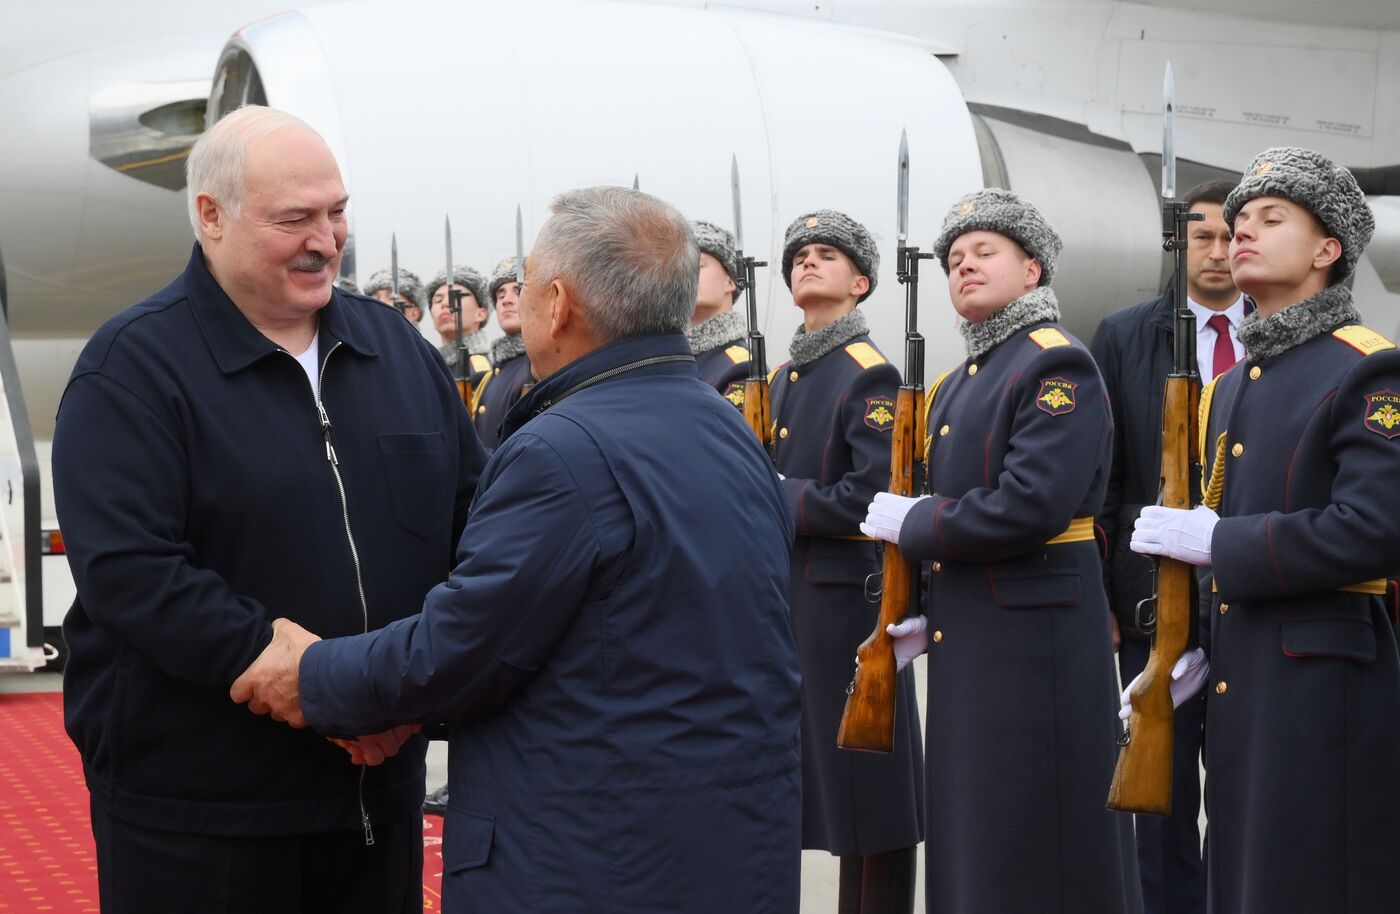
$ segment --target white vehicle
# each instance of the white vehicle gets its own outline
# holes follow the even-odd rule
[[[1157,294],[1164,276],[1158,198],[1162,70],[1169,59],[1177,76],[1179,188],[1213,177],[1233,178],[1255,152],[1274,144],[1308,145],[1355,169],[1377,213],[1379,230],[1355,276],[1359,305],[1371,324],[1388,335],[1400,330],[1400,111],[1383,100],[1400,87],[1400,5],[1390,0],[1335,0],[1324,7],[1250,0],[1131,3],[1114,0],[735,0],[729,3],[518,0],[318,3],[278,15],[280,0],[196,4],[157,0],[94,7],[61,0],[0,19],[0,284],[6,310],[0,364],[9,415],[0,438],[9,499],[0,514],[0,668],[32,669],[74,595],[63,557],[38,558],[56,526],[47,459],[59,398],[81,346],[102,320],[153,292],[181,270],[192,243],[182,189],[184,156],[206,124],[239,104],[258,101],[291,111],[317,127],[336,152],[351,196],[350,242],[342,273],[361,278],[387,263],[391,232],[397,234],[401,264],[427,276],[441,266],[443,216],[452,216],[457,257],[485,269],[514,251],[514,208],[523,207],[528,242],[553,194],[568,187],[633,180],[696,218],[730,224],[730,155],[742,168],[746,252],[767,261],[756,286],[771,365],[780,362],[797,319],[775,263],[788,220],[815,207],[841,208],[871,228],[882,247],[884,280],[864,309],[885,351],[902,353],[902,292],[893,275],[896,150],[907,128],[912,160],[911,242],[927,248],[953,199],[984,184],[1009,187],[1034,201],[1066,240],[1055,284],[1070,327],[1087,341],[1104,313]],[[920,307],[932,371],[962,355],[940,269],[926,262]]]

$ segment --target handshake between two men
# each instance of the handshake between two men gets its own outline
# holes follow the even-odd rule
[[[299,674],[300,662],[307,648],[322,639],[289,619],[280,618],[273,621],[273,638],[269,644],[231,686],[229,695],[235,703],[246,704],[254,714],[267,715],[296,729],[307,726],[300,702]],[[403,744],[420,729],[420,724],[398,726],[383,732],[350,739],[327,738],[346,751],[354,764],[375,766],[396,755]]]

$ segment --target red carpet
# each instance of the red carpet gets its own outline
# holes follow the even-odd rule
[[[62,696],[57,693],[0,694],[0,914],[81,914],[98,911],[96,867],[88,810],[88,796],[77,751],[62,729]],[[441,818],[424,817],[424,911],[441,912]]]

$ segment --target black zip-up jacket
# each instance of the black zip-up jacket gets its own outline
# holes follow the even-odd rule
[[[363,826],[365,819],[408,813],[422,800],[424,740],[416,738],[385,765],[360,772],[342,750],[310,730],[295,730],[231,703],[228,687],[270,641],[272,619],[284,616],[327,638],[375,629],[417,612],[428,589],[445,580],[485,456],[441,357],[405,320],[377,302],[335,290],[319,321],[320,401],[294,357],[256,331],[217,284],[196,245],[185,272],[161,292],[107,321],[82,352],[60,405],[53,451],[55,495],[78,595],[63,624],[71,654],[64,683],[66,728],[81,752],[91,794],[120,818],[158,829],[228,835],[304,833]]]

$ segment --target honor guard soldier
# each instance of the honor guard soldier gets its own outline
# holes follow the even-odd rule
[[[997,914],[1033,912],[1116,914],[1141,909],[1131,817],[1104,808],[1117,756],[1116,677],[1094,516],[1101,506],[1110,468],[1111,414],[1099,373],[1088,350],[1059,324],[1060,310],[1050,284],[1062,241],[1034,207],[1004,189],[985,189],[962,198],[949,211],[932,251],[944,268],[969,357],[929,389],[927,465],[930,495],[912,499],[881,492],[861,530],[897,545],[908,561],[929,561],[927,614],[894,626],[897,660],[928,650],[926,909],[931,914]]]
[[[398,283],[399,301],[393,298],[393,286],[390,268],[383,268],[374,272],[367,281],[363,290],[364,294],[400,311],[411,324],[417,326],[423,314],[424,298],[421,279],[415,273],[401,267],[398,271]]]
[[[842,213],[823,209],[797,218],[786,230],[781,271],[804,318],[790,346],[792,357],[771,375],[774,456],[796,524],[788,598],[802,668],[803,848],[826,850],[841,857],[840,912],[911,912],[916,866],[915,847],[922,838],[922,752],[912,672],[898,677],[894,753],[888,756],[840,750],[835,744],[856,648],[874,626],[878,613],[879,548],[858,529],[872,495],[888,486],[894,399],[901,378],[869,338],[866,321],[858,306],[875,288],[880,255],[868,230]]]
[[[485,279],[476,269],[454,263],[451,290],[461,293],[460,302],[462,343],[468,352],[468,369],[465,374],[474,383],[490,369],[491,364],[487,356],[489,346],[483,329],[490,314],[490,303]],[[457,333],[457,318],[450,307],[449,289],[446,285],[445,269],[440,269],[427,284],[426,293],[434,325],[442,340],[439,350],[455,377],[459,349]]]
[[[1374,219],[1352,173],[1310,150],[1284,146],[1260,153],[1226,201],[1223,214],[1233,230],[1230,259],[1235,285],[1258,304],[1237,332],[1246,356],[1202,393],[1202,461],[1210,468],[1203,505],[1191,510],[1148,507],[1136,524],[1133,549],[1212,567],[1213,578],[1205,748],[1209,816],[1208,890],[1210,911],[1243,914],[1283,911],[1371,913],[1400,910],[1400,883],[1393,872],[1400,845],[1400,660],[1384,607],[1385,581],[1400,568],[1400,489],[1393,478],[1400,461],[1400,355],[1390,341],[1364,326],[1344,280],[1352,273],[1374,229]]]
[[[518,265],[516,258],[507,258],[499,263],[492,274],[487,294],[495,304],[498,323],[506,335],[493,341],[490,348],[492,367],[475,385],[471,411],[477,432],[488,452],[494,450],[500,443],[499,426],[508,411],[533,384],[530,362],[520,333]]]
[[[691,225],[700,249],[700,267],[696,307],[686,334],[695,356],[701,378],[742,411],[744,403],[744,381],[748,374],[750,357],[745,341],[747,328],[744,315],[733,310],[734,298],[739,287],[739,274],[734,237],[729,231],[706,221],[693,221]]]

